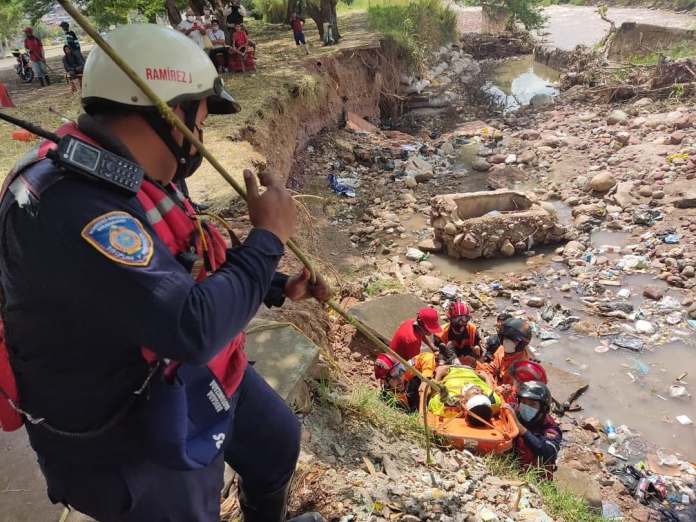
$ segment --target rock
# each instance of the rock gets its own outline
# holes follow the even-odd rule
[[[643,334],[652,335],[656,330],[654,325],[648,321],[644,320],[639,320],[635,322],[634,326],[637,332]]]
[[[564,143],[563,139],[557,136],[553,135],[545,135],[542,139],[542,146],[544,146],[553,148],[557,148],[565,144]]]
[[[624,124],[628,119],[628,115],[624,112],[620,110],[614,110],[608,115],[607,120],[607,124],[609,125]]]
[[[639,188],[638,192],[640,196],[646,197],[650,197],[653,195],[653,191],[651,187],[646,185],[644,185]]]
[[[457,232],[457,228],[455,224],[451,222],[449,222],[445,225],[444,229],[445,233],[449,235],[455,235]]]
[[[583,429],[597,433],[599,433],[603,430],[601,421],[594,417],[588,417],[583,419],[581,425]]]
[[[589,186],[593,191],[602,193],[608,191],[616,185],[616,181],[612,175],[607,172],[602,172],[595,175],[590,181]]]
[[[509,257],[513,256],[515,253],[515,248],[509,240],[505,240],[500,249],[501,252],[504,256]]]
[[[616,141],[623,145],[627,145],[631,139],[631,135],[627,132],[623,131],[622,132],[618,132],[615,136]]]
[[[664,295],[664,291],[660,288],[656,286],[646,286],[643,291],[643,296],[649,299],[655,300],[657,301],[661,299]]]
[[[486,172],[490,170],[491,166],[489,162],[482,158],[476,158],[472,163],[471,168],[476,171],[482,172]]]
[[[441,153],[447,155],[455,154],[454,153],[455,151],[453,145],[449,142],[445,142],[440,148]]]
[[[619,206],[624,209],[628,208],[634,205],[636,202],[633,194],[634,190],[634,184],[631,182],[618,182],[616,190],[614,194],[614,199]]]
[[[417,248],[408,248],[406,253],[406,257],[408,260],[415,261],[421,261],[426,255],[426,253],[422,251]]]
[[[436,252],[440,252],[443,246],[439,242],[435,242],[433,238],[428,238],[423,240],[417,244],[417,248],[422,251],[432,253]]]
[[[400,199],[404,202],[408,204],[412,204],[417,202],[417,199],[414,194],[410,191],[405,191],[400,195]]]
[[[505,159],[505,164],[509,165],[513,164],[517,162],[517,155],[515,154],[508,154]]]
[[[545,303],[545,299],[541,297],[531,296],[526,299],[526,305],[535,308],[539,308],[543,307]]]
[[[519,162],[525,164],[532,164],[536,159],[536,155],[534,151],[532,150],[527,150],[522,153],[519,157]]]
[[[496,164],[500,164],[505,163],[506,159],[506,155],[504,154],[492,154],[488,159],[489,163]]]
[[[404,171],[413,175],[421,173],[432,173],[433,169],[432,165],[427,161],[417,156],[414,156],[407,161],[404,165]]]
[[[633,103],[633,107],[639,108],[646,107],[651,105],[655,102],[650,98],[645,97],[637,100]]]
[[[691,278],[695,276],[696,274],[696,269],[694,266],[688,265],[683,268],[681,273],[683,277]]]
[[[432,171],[428,171],[430,172],[420,172],[416,174],[415,174],[414,178],[417,183],[424,183],[430,180],[434,177],[434,175]]]
[[[414,188],[416,187],[418,183],[415,178],[414,176],[406,176],[405,181],[405,183],[406,187],[410,188]]]
[[[515,520],[519,522],[553,522],[553,519],[541,509],[527,508],[523,508],[516,514]]]
[[[670,144],[674,145],[678,145],[682,143],[686,136],[686,132],[679,130],[670,134],[669,141]]]
[[[427,275],[423,275],[416,278],[415,282],[418,287],[427,292],[435,292],[444,286],[445,282],[441,279],[437,277]]]
[[[554,475],[554,481],[561,489],[565,489],[586,500],[590,506],[601,510],[602,500],[602,496],[598,481],[590,475],[571,468],[566,464],[560,464]]]
[[[483,507],[478,510],[475,519],[476,522],[499,522],[500,520],[497,514],[488,508],[487,507]]]
[[[673,205],[678,208],[684,209],[689,208],[696,208],[696,192],[689,192],[673,200]]]
[[[538,93],[531,98],[529,103],[531,107],[537,108],[545,106],[552,105],[554,101],[553,97],[547,94],[542,93]]]
[[[581,243],[574,240],[570,240],[565,246],[564,250],[564,254],[568,257],[577,257],[585,251],[585,246]]]
[[[536,140],[540,138],[540,134],[538,131],[529,129],[522,131],[519,135],[519,137],[523,140]]]

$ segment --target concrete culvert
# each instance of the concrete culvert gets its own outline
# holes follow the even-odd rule
[[[533,246],[561,242],[566,238],[567,228],[559,223],[556,212],[550,211],[524,192],[505,190],[492,191],[441,195],[431,198],[431,222],[434,232],[434,244],[441,245],[442,251],[454,258],[476,259],[481,257],[488,258],[502,256],[507,257],[530,250]]]

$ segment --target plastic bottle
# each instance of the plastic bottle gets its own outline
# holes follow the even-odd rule
[[[617,434],[613,424],[611,420],[609,418],[605,423],[605,424],[604,428],[609,440],[616,440],[617,438]]]

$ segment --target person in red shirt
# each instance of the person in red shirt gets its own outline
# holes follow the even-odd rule
[[[424,343],[434,352],[438,351],[434,347],[430,335],[442,335],[442,328],[439,323],[438,312],[433,308],[422,308],[418,313],[417,317],[413,319],[409,319],[403,322],[396,331],[390,343],[390,348],[406,360],[410,359],[418,355],[421,351],[421,344]]]
[[[305,36],[303,31],[304,25],[304,20],[297,15],[297,13],[292,13],[290,21],[290,25],[292,29],[295,43],[298,46],[302,45],[306,53],[309,54],[309,49],[306,43]]]
[[[247,32],[240,24],[236,24],[234,31],[231,36],[232,40],[232,45],[231,50],[233,55],[232,60],[233,64],[232,68],[235,70],[240,70],[244,73],[246,69],[254,69],[255,67],[253,56],[253,52],[254,44],[249,39]]]
[[[34,75],[39,79],[41,86],[48,85],[51,83],[49,78],[47,69],[42,41],[33,34],[33,30],[30,26],[24,29],[25,37],[24,46],[28,51]]]

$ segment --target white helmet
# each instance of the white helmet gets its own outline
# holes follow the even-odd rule
[[[208,111],[213,114],[228,114],[238,112],[240,107],[225,87],[209,57],[195,42],[178,31],[155,24],[130,24],[121,26],[109,34],[106,40],[140,77],[145,80],[160,97],[171,106],[188,101],[208,100]],[[89,54],[84,68],[83,79],[82,102],[87,113],[99,106],[126,106],[130,108],[153,108],[154,104],[126,75],[101,48],[95,47]]]

